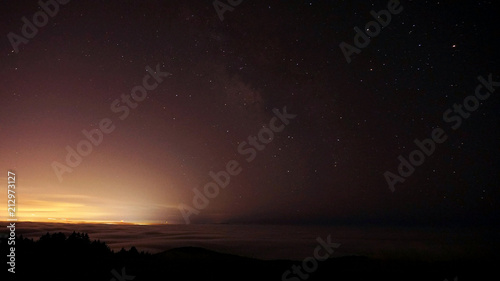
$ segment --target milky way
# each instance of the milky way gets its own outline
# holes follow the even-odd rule
[[[34,1],[11,1],[2,4],[0,33],[4,36],[0,50],[1,104],[0,119],[1,179],[6,180],[7,169],[17,172],[19,219],[38,221],[105,221],[186,223],[179,206],[190,206],[190,223],[339,223],[410,224],[487,223],[498,220],[499,178],[498,91],[493,91],[453,130],[442,114],[474,93],[481,77],[499,81],[495,13],[490,1],[475,1],[465,5],[448,2],[401,1],[399,13],[393,12],[389,22],[361,48],[355,46],[357,32],[373,32],[368,23],[378,19],[373,15],[387,8],[390,1],[243,1],[220,15],[211,1],[68,1],[55,7],[41,7]],[[399,156],[406,158],[418,147],[414,141],[430,138],[437,127],[446,131],[447,141],[436,144],[435,151],[405,179],[396,183],[392,193],[384,174],[387,170],[398,177]],[[229,162],[235,161],[240,169],[225,186],[210,186],[215,195],[197,203],[207,205],[198,209],[193,201],[209,182],[216,182],[210,172],[227,171]],[[287,112],[296,116],[285,126],[269,135],[270,122],[286,107]],[[347,44],[360,50],[351,54],[349,63],[341,46]],[[33,24],[37,31],[22,26]],[[252,135],[259,144],[251,145]]]

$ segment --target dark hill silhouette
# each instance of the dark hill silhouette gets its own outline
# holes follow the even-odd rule
[[[282,280],[283,273],[294,265],[302,265],[301,261],[278,260],[267,261],[216,252],[202,248],[192,247],[175,248],[155,255],[139,251],[134,247],[129,250],[122,249],[117,252],[112,251],[105,243],[98,240],[91,241],[87,234],[74,232],[67,237],[62,233],[45,234],[36,241],[19,236],[16,241],[16,274],[7,273],[6,266],[1,275],[1,280],[63,280],[68,281],[87,280],[135,280],[276,280]],[[451,280],[457,275],[459,280],[481,280],[494,270],[499,259],[467,261],[463,260],[444,262],[428,262],[405,260],[378,260],[365,257],[352,256],[330,259],[319,263],[318,269],[310,274],[306,280],[409,280],[431,280],[442,281],[446,279]],[[7,261],[8,248],[7,239],[1,238],[1,258],[4,265]],[[129,279],[116,278],[112,272],[121,275],[123,269]],[[294,281],[303,280],[291,274],[287,280]]]

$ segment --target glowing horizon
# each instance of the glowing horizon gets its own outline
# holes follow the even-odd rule
[[[37,188],[23,185],[18,185],[16,189],[16,217],[18,222],[40,222],[63,223],[100,223],[123,224],[165,224],[167,220],[163,218],[162,214],[175,213],[171,210],[176,206],[154,203],[144,204],[136,202],[127,198],[121,199],[116,199],[105,195],[101,197],[88,195],[84,194],[36,193]],[[7,211],[7,202],[1,201],[0,206],[5,211],[0,213],[0,221],[6,221],[10,218]],[[154,216],[148,214],[152,212]]]

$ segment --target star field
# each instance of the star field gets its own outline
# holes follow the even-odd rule
[[[448,1],[401,1],[402,11],[358,54],[353,54],[348,64],[338,44],[344,41],[353,45],[354,27],[363,28],[372,18],[369,11],[386,9],[388,1],[296,1],[292,3],[277,1],[244,1],[220,20],[211,2],[179,2],[147,1],[138,3],[71,1],[60,8],[27,44],[20,44],[17,54],[5,35],[0,51],[1,106],[1,170],[15,169],[23,184],[27,204],[33,210],[24,214],[28,219],[44,220],[48,215],[62,217],[62,213],[50,213],[51,204],[69,204],[65,212],[74,220],[107,220],[184,222],[177,206],[192,203],[193,188],[200,188],[210,180],[209,172],[222,170],[230,159],[238,161],[242,170],[199,215],[192,215],[192,223],[270,222],[283,223],[309,223],[364,222],[413,224],[424,223],[480,223],[498,219],[499,177],[498,89],[466,119],[458,130],[451,130],[443,120],[443,112],[474,92],[480,75],[499,81],[495,12],[492,1],[468,1],[467,5]],[[405,182],[396,184],[396,192],[391,192],[383,175],[386,170],[396,171],[399,155],[407,156],[415,148],[414,139],[428,138],[436,127],[445,129],[448,137]],[[81,130],[98,129],[103,118],[110,118],[116,127],[81,163],[59,181],[50,164],[54,161],[64,163],[67,145],[75,147],[83,137]],[[112,102],[142,83],[148,67],[171,73],[122,121],[109,109]],[[238,149],[239,145],[268,125],[276,110],[284,108],[296,117],[247,163]],[[34,1],[11,2],[2,9],[1,34],[21,33],[22,17],[30,18],[41,9]]]

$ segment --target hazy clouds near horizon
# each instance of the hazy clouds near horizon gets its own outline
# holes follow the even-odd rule
[[[36,239],[47,233],[62,232],[70,235],[73,231],[88,233],[91,240],[100,240],[106,242],[115,251],[134,246],[140,251],[156,253],[174,248],[189,246],[201,247],[217,251],[262,259],[289,259],[300,260],[312,255],[317,244],[316,239],[320,237],[325,240],[329,234],[333,243],[342,243],[333,256],[362,255],[373,257],[407,257],[412,258],[425,257],[431,259],[442,259],[477,256],[491,254],[494,248],[499,248],[500,243],[494,231],[438,228],[433,229],[364,227],[354,227],[270,225],[119,225],[94,224],[17,223],[17,234]],[[474,237],[484,237],[479,239]]]

